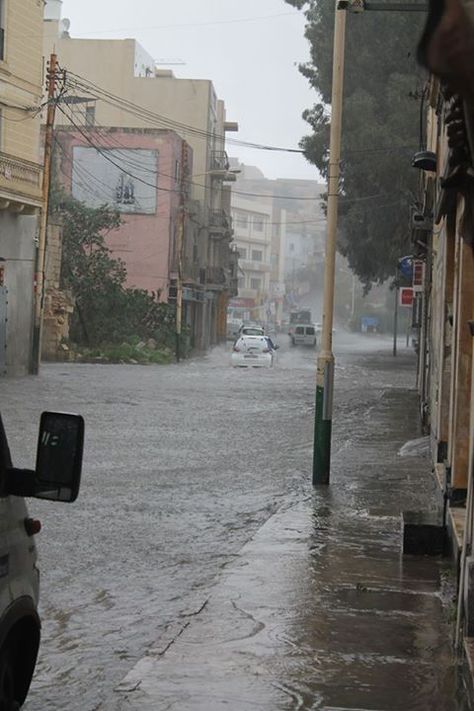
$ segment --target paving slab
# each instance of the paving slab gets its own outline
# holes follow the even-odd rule
[[[332,486],[319,488],[294,505],[284,506],[263,525],[219,579],[210,594],[140,660],[115,690],[116,698],[99,709],[203,711],[289,710],[358,711],[453,711],[467,708],[457,688],[457,669],[452,654],[449,623],[450,567],[442,558],[402,555],[402,512],[407,503],[426,506],[435,501],[435,484],[426,458],[399,458],[397,449],[410,429],[409,413],[416,412],[416,402],[410,390],[398,390],[378,399],[366,412],[358,436],[336,456]],[[383,436],[390,422],[390,436]]]
[[[307,501],[274,515],[243,550],[239,561],[230,568],[201,609],[186,619],[173,640],[146,655],[116,689],[118,697],[115,709],[179,709],[183,711],[205,711],[259,709],[369,709],[374,710],[453,709],[451,659],[442,618],[441,601],[428,559],[404,561],[394,540],[400,537],[400,519],[383,522],[395,533],[391,550],[374,548],[370,558],[360,556],[349,537],[335,549],[315,520],[313,501]],[[361,537],[376,535],[379,522],[369,519],[359,522]],[[443,684],[448,692],[443,699]]]

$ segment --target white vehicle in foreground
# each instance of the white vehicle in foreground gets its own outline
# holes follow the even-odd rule
[[[249,335],[247,336],[241,336],[234,345],[231,360],[233,367],[272,367],[274,362],[275,354],[268,341],[267,337],[258,335]]]
[[[45,412],[41,418],[35,470],[13,468],[5,431],[0,416],[0,711],[11,711],[19,710],[26,698],[35,667],[40,640],[41,625],[37,607],[39,594],[39,573],[34,535],[40,531],[41,525],[38,520],[29,517],[24,497],[29,497],[59,502],[72,502],[77,498],[80,484],[84,430],[83,417],[62,413]]]

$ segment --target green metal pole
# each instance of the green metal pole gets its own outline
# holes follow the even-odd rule
[[[330,141],[328,176],[327,236],[326,241],[321,348],[317,363],[315,420],[314,431],[313,485],[329,485],[330,474],[334,367],[335,363],[332,348],[336,251],[338,197],[339,186],[343,83],[345,27],[346,15],[345,9],[338,9],[336,0],[334,41]]]
[[[397,357],[397,351],[398,329],[398,315],[399,293],[399,286],[397,285],[395,289],[394,315],[393,336],[393,347],[392,351],[393,357]]]

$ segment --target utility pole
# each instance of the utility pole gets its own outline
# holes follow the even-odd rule
[[[351,321],[352,323],[354,318],[355,312],[355,307],[356,285],[356,278],[354,272],[352,275],[352,280],[351,301]]]
[[[32,372],[38,375],[41,359],[41,344],[44,304],[45,261],[46,255],[48,215],[50,191],[54,125],[56,105],[55,97],[56,93],[58,64],[56,53],[50,55],[47,79],[47,94],[48,100],[47,115],[44,138],[44,157],[43,168],[42,201],[35,269],[35,307],[32,352]]]
[[[406,9],[419,11],[427,9],[424,3],[417,3],[413,5],[388,3],[382,7],[380,3],[368,3],[363,0],[335,0],[335,15],[330,136],[330,149],[328,175],[327,235],[326,244],[321,349],[317,363],[316,400],[314,436],[313,485],[329,485],[331,448],[333,386],[334,382],[334,356],[332,350],[332,334],[333,320],[338,197],[340,166],[340,154],[343,86],[346,10],[360,12],[364,9],[402,11]]]
[[[398,327],[398,316],[399,294],[399,285],[397,280],[396,286],[394,291],[395,295],[394,312],[393,340],[393,349],[392,351],[393,357],[397,357],[397,349]]]
[[[182,321],[183,283],[183,257],[185,237],[186,217],[185,209],[186,205],[187,178],[188,168],[188,162],[187,145],[183,139],[181,151],[181,174],[180,189],[179,212],[179,218],[176,243],[177,267],[176,294],[176,348],[175,352],[177,364],[181,359]]]
[[[336,248],[338,197],[339,186],[343,83],[346,10],[338,8],[336,3],[333,60],[332,92],[328,181],[327,236],[326,243],[321,348],[317,362],[315,423],[314,432],[313,485],[329,485],[331,448],[333,387],[334,379],[334,357],[332,349]]]

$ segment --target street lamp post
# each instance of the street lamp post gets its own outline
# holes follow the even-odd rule
[[[356,13],[367,11],[424,12],[429,8],[426,2],[372,2],[365,0],[335,0],[335,23],[333,57],[332,93],[328,179],[327,227],[321,348],[317,363],[316,402],[314,434],[313,485],[329,485],[331,446],[333,386],[334,383],[334,356],[332,350],[336,244],[338,195],[340,167],[341,123],[342,115],[345,28],[346,10]]]
[[[338,9],[336,4],[334,39],[329,161],[328,172],[327,234],[326,242],[321,347],[317,362],[315,422],[314,429],[313,485],[329,484],[332,422],[332,409],[334,374],[334,358],[332,347],[337,226],[338,195],[339,187],[342,108],[346,9]]]
[[[395,300],[394,301],[394,313],[393,336],[393,345],[392,352],[393,358],[397,356],[398,327],[398,317],[399,295],[400,291],[399,290],[399,285],[397,280],[394,291]]]

